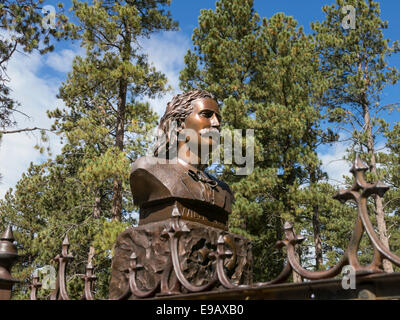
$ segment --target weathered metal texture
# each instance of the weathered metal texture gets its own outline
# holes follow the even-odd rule
[[[35,271],[32,278],[32,283],[30,286],[31,291],[30,292],[30,300],[38,300],[37,298],[37,294],[38,290],[42,285],[42,284],[39,280],[39,276],[37,271]]]
[[[170,218],[174,207],[178,206],[183,220],[198,222],[211,227],[227,230],[228,215],[230,214],[232,205],[233,195],[228,186],[223,182],[188,164],[177,161],[171,161],[167,160],[161,163],[161,160],[153,157],[142,157],[137,160],[134,165],[131,174],[130,181],[133,199],[140,207],[140,211],[139,226],[158,221],[164,221]]]
[[[110,285],[110,299],[125,299],[148,298],[154,296],[169,296],[183,293],[208,291],[220,286],[218,267],[221,261],[223,253],[217,250],[221,239],[225,239],[229,248],[229,256],[224,254],[223,263],[229,274],[229,280],[236,285],[251,284],[251,263],[252,259],[250,241],[243,237],[226,232],[194,222],[182,220],[177,206],[175,206],[171,218],[163,222],[155,222],[127,230],[120,235],[116,243],[112,267],[112,279]]]
[[[8,226],[4,233],[0,236],[0,300],[9,300],[11,297],[11,293],[13,285],[19,281],[15,279],[11,276],[11,269],[17,260],[18,256],[17,249],[13,242],[14,242],[14,238],[11,226]]]
[[[168,104],[159,125],[159,132],[164,134],[156,142],[155,157],[142,157],[136,160],[132,168],[130,179],[130,184],[134,203],[140,207],[139,217],[139,225],[166,220],[170,218],[173,207],[178,206],[183,220],[197,222],[227,231],[228,217],[232,209],[233,194],[228,185],[203,170],[208,162],[204,157],[204,150],[208,155],[216,144],[219,137],[221,116],[219,106],[211,93],[201,90],[192,90],[175,96]],[[210,132],[214,138],[210,139]]]
[[[53,259],[58,263],[59,267],[58,268],[58,272],[56,282],[56,287],[53,291],[50,296],[50,300],[70,300],[67,290],[66,285],[67,281],[66,280],[66,270],[68,262],[74,258],[72,254],[68,252],[70,244],[69,243],[68,236],[66,235],[62,243],[62,248],[61,253]]]
[[[50,300],[71,300],[68,294],[67,285],[67,278],[66,280],[68,262],[74,258],[72,254],[68,252],[70,244],[69,243],[68,235],[66,235],[62,243],[61,253],[54,258],[58,265],[58,272],[56,280],[55,289],[51,292],[50,296]],[[84,282],[84,290],[81,300],[95,300],[93,292],[94,288],[94,283],[97,278],[94,273],[94,268],[92,264],[92,260],[94,253],[94,249],[91,247],[89,252],[88,263],[86,267],[86,271],[85,275],[80,276]],[[30,300],[38,300],[37,294],[39,289],[41,288],[42,284],[39,280],[39,276],[37,271],[35,271],[32,278],[32,283],[30,286],[31,291],[30,294]]]
[[[244,287],[232,289],[186,294],[164,297],[155,297],[152,299],[163,300],[167,299],[170,300],[354,300],[389,300],[391,299],[396,300],[400,299],[400,273],[395,273],[385,274],[379,273],[356,278],[355,289],[344,290],[342,284],[342,279],[333,279],[315,280],[307,282],[297,283],[288,283],[276,284],[259,287]]]
[[[90,250],[88,258],[88,262],[86,266],[86,271],[85,275],[81,276],[84,282],[84,292],[81,299],[84,300],[95,300],[94,293],[94,285],[97,278],[97,277],[94,273],[94,268],[92,264],[92,260],[95,252],[94,251],[94,247],[90,247]]]
[[[379,181],[373,184],[367,183],[365,177],[365,172],[368,168],[357,155],[354,164],[350,171],[354,176],[354,185],[349,189],[340,191],[333,198],[343,202],[351,200],[355,201],[358,209],[358,213],[350,242],[348,247],[343,256],[336,266],[326,271],[312,272],[301,267],[296,258],[295,251],[295,245],[302,242],[305,238],[297,236],[294,232],[293,227],[290,223],[285,223],[285,231],[286,239],[277,243],[278,247],[286,246],[288,263],[293,270],[305,279],[314,280],[332,278],[339,274],[345,265],[350,265],[355,271],[357,276],[385,272],[381,269],[382,263],[382,259],[386,258],[396,265],[400,267],[400,258],[384,246],[376,234],[369,218],[367,203],[369,197],[376,194],[382,196],[390,187]],[[364,231],[366,231],[368,236],[371,240],[373,246],[374,254],[372,261],[369,265],[363,266],[359,263],[357,254]]]
[[[173,269],[180,285],[189,293],[198,293],[208,291],[219,283],[224,289],[236,290],[234,289],[248,290],[268,288],[275,284],[281,283],[287,280],[294,271],[305,279],[312,280],[317,280],[333,278],[339,274],[345,265],[353,267],[357,277],[383,273],[381,267],[383,258],[386,258],[396,265],[400,267],[400,258],[391,252],[381,243],[374,230],[368,214],[367,201],[369,197],[378,194],[382,197],[389,187],[380,182],[370,184],[365,181],[365,172],[368,168],[357,155],[351,171],[354,176],[354,185],[349,190],[342,190],[333,198],[343,201],[354,200],[358,208],[358,213],[353,232],[349,245],[343,256],[336,266],[326,271],[319,271],[315,272],[307,270],[300,265],[296,257],[295,246],[303,241],[303,237],[296,235],[293,229],[293,224],[285,223],[284,229],[286,238],[276,244],[278,248],[287,247],[287,264],[278,277],[268,282],[252,284],[241,284],[233,281],[227,274],[227,259],[233,260],[234,253],[226,247],[229,243],[223,232],[219,233],[216,249],[212,252],[208,252],[208,257],[216,258],[216,272],[203,278],[209,280],[206,284],[194,285],[187,280],[181,270],[179,248],[178,244],[182,235],[190,232],[186,222],[180,220],[181,214],[176,206],[173,212],[173,216],[163,234],[168,235],[170,252]],[[361,265],[358,260],[357,253],[364,230],[366,231],[373,245],[374,255],[372,262],[366,266]],[[136,297],[147,298],[151,294]],[[169,260],[165,262],[170,264]]]
[[[302,267],[296,259],[295,246],[303,241],[303,237],[296,235],[292,224],[286,223],[284,227],[285,239],[277,242],[277,248],[287,247],[287,264],[277,278],[265,283],[251,283],[251,244],[246,238],[226,232],[221,229],[183,219],[178,204],[174,202],[171,218],[128,229],[119,236],[115,250],[112,279],[110,286],[110,299],[303,299],[353,299],[400,298],[400,273],[385,274],[381,268],[384,257],[400,267],[400,258],[383,245],[376,234],[369,218],[367,204],[368,198],[376,194],[383,196],[389,187],[380,182],[370,184],[365,181],[365,171],[368,169],[357,156],[351,171],[356,179],[351,189],[341,191],[334,197],[341,201],[353,200],[357,204],[358,212],[350,242],[341,260],[330,270],[313,272]],[[68,252],[68,241],[64,240],[62,254],[56,258],[60,265],[56,292],[60,299],[68,299],[65,287],[65,269],[67,261],[72,257]],[[364,230],[370,238],[374,251],[372,262],[366,266],[361,265],[358,260],[357,253]],[[346,264],[352,266],[356,273],[356,290],[344,290],[340,279],[334,279]],[[93,299],[92,288],[95,277],[89,263],[85,280],[85,299]],[[309,281],[301,283],[284,283],[290,276],[294,271]],[[35,279],[32,288],[32,296],[36,295],[37,288],[40,284]]]

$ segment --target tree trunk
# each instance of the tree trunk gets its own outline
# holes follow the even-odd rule
[[[126,103],[127,89],[127,85],[126,81],[122,80],[120,81],[119,96],[119,100],[117,113],[117,117],[116,140],[115,145],[119,151],[123,151],[124,147],[124,135],[125,119]],[[112,218],[113,221],[121,221],[122,215],[122,181],[119,177],[114,179],[113,188]]]
[[[315,269],[318,270],[322,266],[323,262],[322,241],[321,242],[320,225],[318,207],[314,205],[313,210],[313,215],[312,219],[313,225],[314,240],[315,248],[315,254],[316,258],[315,263]]]
[[[119,82],[119,97],[117,114],[116,135],[115,145],[121,153],[124,149],[124,137],[126,105],[128,88],[128,84],[127,79],[123,76]],[[112,218],[113,221],[121,221],[122,215],[122,181],[120,177],[114,178],[113,189]],[[123,41],[120,51],[121,56],[123,61],[130,61],[132,51],[131,46],[131,34],[128,30],[128,28],[125,21],[123,21],[126,33],[122,35]]]
[[[95,194],[95,198],[93,210],[93,217],[97,219],[98,218],[100,218],[101,214],[101,193],[98,189]]]
[[[320,267],[323,263],[323,257],[322,244],[320,228],[319,211],[318,205],[313,205],[312,209],[313,211],[312,221],[313,227],[314,240],[315,250],[315,254],[316,258],[315,263],[315,270],[319,270]],[[310,188],[315,184],[317,183],[317,177],[316,172],[314,168],[310,168]]]
[[[366,130],[368,139],[367,144],[368,153],[371,159],[370,165],[370,169],[373,174],[377,177],[376,159],[374,149],[374,138],[372,132],[372,128],[371,121],[368,104],[366,102],[363,106],[364,118],[364,122],[366,126]],[[385,247],[389,249],[389,244],[385,220],[385,216],[383,208],[382,199],[379,195],[375,195],[375,207],[377,218],[377,222],[380,239]],[[383,259],[383,267],[386,272],[394,272],[393,266],[389,260]]]
[[[113,193],[112,214],[112,220],[115,221],[121,221],[122,215],[122,183],[121,179],[117,178],[115,178],[113,185]]]

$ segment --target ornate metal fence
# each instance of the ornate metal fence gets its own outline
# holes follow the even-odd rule
[[[177,278],[176,282],[171,288],[168,281],[168,274],[160,279],[152,289],[139,288],[137,281],[137,272],[143,268],[135,252],[131,253],[129,268],[127,275],[129,284],[126,291],[116,299],[139,299],[159,297],[179,298],[182,294],[207,293],[217,286],[220,294],[228,293],[233,290],[258,290],[272,287],[288,280],[293,271],[305,279],[311,280],[308,284],[318,283],[316,280],[333,278],[340,274],[344,266],[349,265],[354,269],[357,278],[384,273],[381,267],[383,258],[387,259],[397,266],[400,266],[400,258],[384,246],[375,232],[369,217],[367,205],[368,198],[377,194],[381,196],[390,188],[381,182],[371,184],[366,182],[365,173],[369,168],[357,157],[350,172],[354,175],[354,185],[349,189],[340,191],[334,198],[341,201],[347,201],[352,200],[356,202],[358,212],[353,231],[348,247],[339,262],[333,267],[326,271],[310,271],[302,267],[296,257],[295,246],[303,241],[303,237],[295,234],[292,223],[284,223],[285,239],[277,242],[277,248],[286,247],[287,253],[286,264],[281,273],[274,279],[268,282],[241,285],[234,283],[227,273],[230,260],[234,258],[234,249],[225,236],[225,232],[221,231],[218,240],[216,250],[205,253],[209,259],[213,259],[214,271],[211,277],[202,285],[193,285],[185,276],[181,266],[184,261],[180,261],[178,250],[179,241],[182,236],[191,232],[177,208],[173,212],[172,217],[169,221],[161,236],[168,240],[171,262],[171,270]],[[12,286],[17,281],[11,277],[10,270],[17,257],[16,249],[13,243],[12,228],[8,228],[1,238],[0,247],[0,298],[9,300]],[[67,235],[62,244],[61,253],[54,258],[58,264],[56,287],[50,296],[51,300],[69,300],[66,283],[66,272],[68,263],[74,256],[68,252],[69,246]],[[90,252],[86,272],[82,278],[84,284],[83,300],[94,300],[94,286],[96,278],[91,261],[94,252]],[[364,232],[366,232],[372,243],[374,254],[371,264],[364,266],[359,263],[357,255]],[[37,300],[37,292],[41,285],[37,273],[32,279],[30,300]],[[395,274],[396,279],[400,280],[400,274]]]

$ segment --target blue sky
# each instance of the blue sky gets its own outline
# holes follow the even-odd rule
[[[38,126],[46,128],[50,128],[51,122],[46,115],[46,110],[64,106],[62,102],[56,98],[59,86],[71,69],[73,56],[85,54],[77,43],[73,44],[62,42],[56,44],[56,50],[52,53],[42,56],[35,53],[30,55],[16,54],[10,62],[8,72],[11,79],[10,86],[13,91],[13,96],[20,101],[23,107],[23,111],[32,117],[28,119],[16,115],[20,128]],[[163,112],[167,103],[173,95],[179,92],[178,84],[179,71],[184,67],[183,60],[186,51],[192,47],[191,42],[192,31],[197,25],[197,20],[201,9],[215,9],[215,0],[173,0],[170,8],[173,18],[179,22],[180,31],[172,33],[160,33],[143,42],[143,47],[156,67],[167,75],[170,84],[175,90],[162,98],[149,101],[151,105],[159,114]],[[31,161],[38,163],[47,157],[40,154],[32,147],[40,141],[38,134],[17,134],[4,136],[0,150],[0,170],[3,175],[3,180],[0,186],[0,198],[4,195],[7,189],[14,186],[28,166]],[[325,19],[321,9],[323,5],[334,3],[334,0],[309,0],[305,1],[289,0],[270,1],[266,0],[254,0],[255,9],[261,17],[270,17],[279,11],[294,17],[300,25],[304,26],[306,32],[310,32],[310,22]],[[334,146],[321,150],[319,155],[326,169],[333,180],[341,180],[341,174],[348,171],[350,165],[340,160],[347,147],[343,144],[335,144]],[[385,36],[393,40],[400,39],[400,1],[396,0],[380,0],[382,18],[389,21],[389,29],[385,30]],[[386,104],[400,101],[400,94],[399,85],[385,89],[382,98],[382,103]],[[61,148],[58,138],[51,135],[50,143],[54,154],[58,153]],[[400,69],[400,54],[389,60],[390,64]],[[54,5],[59,1],[49,0],[44,0],[44,5]],[[400,121],[398,114],[394,114],[390,117],[390,121]],[[64,0],[66,8],[70,7],[71,1]]]

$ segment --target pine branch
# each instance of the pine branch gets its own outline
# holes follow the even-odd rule
[[[40,130],[52,132],[50,129],[41,128],[37,127],[33,127],[35,128],[28,128],[12,130],[4,130],[0,131],[0,134],[9,134],[25,132],[29,132],[37,130]]]

